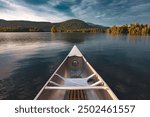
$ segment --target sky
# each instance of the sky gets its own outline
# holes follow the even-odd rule
[[[38,21],[59,22],[71,19],[78,19],[82,20],[86,22],[90,22],[96,24],[108,26],[134,23],[136,22],[146,24],[150,24],[150,0],[0,0],[0,19],[11,20],[19,20]]]

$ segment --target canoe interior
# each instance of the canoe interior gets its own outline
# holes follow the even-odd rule
[[[44,90],[40,96],[39,96],[38,100],[111,100],[113,99],[109,93],[105,90],[92,89],[84,90],[67,90],[57,89],[53,89],[51,90]]]
[[[47,82],[46,86],[51,87],[73,87],[71,86],[79,87],[77,86],[84,87],[92,87],[92,84],[97,87],[102,86],[107,86],[107,84],[103,81],[99,75],[94,72],[86,61],[83,57],[75,56],[70,56],[72,57],[67,57],[63,64],[60,66],[58,70],[54,73],[50,79],[50,82]],[[86,89],[73,89],[75,88],[69,89],[46,89],[44,88],[38,96],[37,99],[40,100],[106,100],[110,100],[114,99],[114,95],[108,86],[108,90],[104,89],[94,89],[90,88]],[[95,82],[102,81],[99,83],[95,84]],[[92,77],[89,77],[90,76]]]

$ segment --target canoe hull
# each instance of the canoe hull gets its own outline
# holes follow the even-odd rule
[[[87,61],[81,53],[76,46],[74,46],[71,51],[65,59],[57,69],[34,99],[43,100],[116,100],[118,99],[111,89],[110,88],[102,78],[93,68]]]

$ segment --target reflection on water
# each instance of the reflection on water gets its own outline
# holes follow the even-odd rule
[[[38,33],[0,33],[0,99],[33,99],[34,97],[41,88],[66,56],[74,44],[78,46],[87,59],[96,70],[103,78],[108,84],[119,98],[120,99],[150,99],[150,85],[150,76],[149,72],[150,66],[150,36],[141,37],[139,36],[131,37],[124,35],[113,36],[104,34],[96,33]]]

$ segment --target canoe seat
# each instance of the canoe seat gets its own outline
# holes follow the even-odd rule
[[[96,75],[97,74],[92,74],[89,76],[85,78],[65,78],[60,75],[56,73],[55,75],[59,77],[60,79],[64,81],[64,83],[63,84],[59,84],[53,81],[48,81],[51,83],[55,85],[56,86],[99,86],[97,85],[102,84],[102,81],[99,80],[89,85],[88,80]]]

